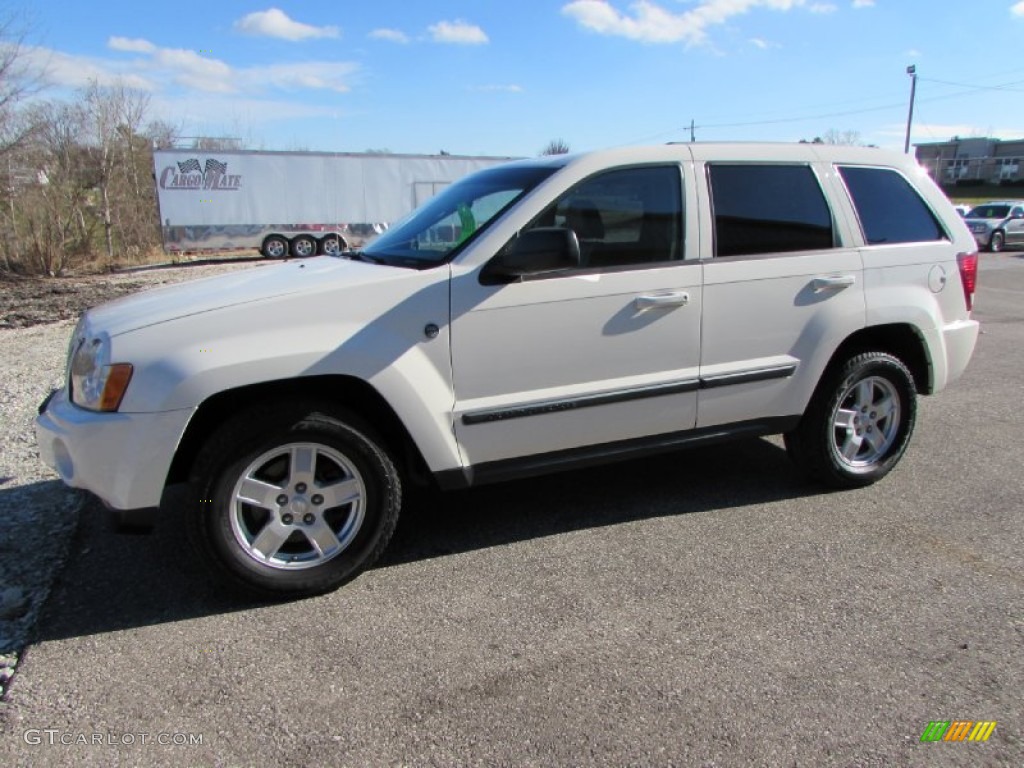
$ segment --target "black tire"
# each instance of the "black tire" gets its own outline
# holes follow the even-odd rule
[[[287,257],[289,250],[289,245],[286,239],[277,235],[271,235],[264,240],[261,248],[261,252],[264,257],[274,259]]]
[[[1005,235],[1000,229],[991,234],[988,250],[992,252],[999,252],[1003,251],[1005,244]]]
[[[392,461],[369,430],[354,417],[318,403],[294,403],[256,409],[238,414],[213,434],[199,453],[193,469],[185,529],[203,558],[242,590],[264,597],[293,598],[330,592],[355,577],[375,562],[388,544],[397,523],[402,501],[401,481]]]
[[[321,239],[319,245],[319,253],[325,255],[338,255],[346,246],[345,242],[340,236],[333,234],[329,234]]]
[[[906,451],[916,420],[917,392],[911,373],[899,359],[887,353],[867,352],[851,358],[826,372],[797,428],[784,436],[787,450],[796,463],[814,480],[836,488],[862,487],[878,481],[891,471]],[[846,419],[849,425],[839,424]]]
[[[290,248],[292,256],[299,258],[303,258],[316,255],[317,251],[317,244],[314,238],[306,235],[300,235],[292,239]]]

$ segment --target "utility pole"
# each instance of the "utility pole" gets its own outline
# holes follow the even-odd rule
[[[690,130],[690,141],[691,143],[695,142],[695,124],[693,119],[691,119]]]
[[[915,65],[911,65],[906,68],[906,72],[911,78],[911,87],[909,107],[907,122],[904,152],[909,154],[910,146],[910,142],[911,128],[913,116],[915,98],[917,74]]]

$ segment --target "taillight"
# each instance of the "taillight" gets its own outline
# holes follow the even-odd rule
[[[971,311],[973,306],[973,298],[976,287],[978,267],[978,254],[976,251],[971,253],[958,253],[957,260],[964,292],[966,307],[968,311]]]

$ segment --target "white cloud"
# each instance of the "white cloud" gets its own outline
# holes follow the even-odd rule
[[[777,43],[772,42],[759,38],[752,38],[748,41],[760,50],[766,50],[774,48],[780,48],[781,46]]]
[[[814,3],[807,8],[811,13],[820,14],[827,14],[836,12],[839,8],[837,6],[831,3]]]
[[[1024,16],[1024,0],[1021,1],[1014,4],[1010,9],[1011,14],[1018,16]]]
[[[477,92],[496,92],[519,93],[523,92],[524,88],[517,84],[485,84],[487,85],[471,86],[469,90]]]
[[[696,7],[681,13],[674,13],[649,0],[637,0],[629,5],[630,14],[620,12],[606,0],[573,0],[562,7],[562,13],[572,18],[581,26],[599,34],[623,37],[645,43],[670,43],[683,42],[691,46],[706,42],[708,28],[726,23],[730,19],[758,8],[784,12],[799,8],[803,8],[819,13],[832,11],[835,7],[829,3],[809,3],[805,0],[696,0]]]
[[[428,27],[433,42],[475,45],[489,43],[489,38],[480,27],[461,20],[457,20],[453,22],[441,21]]]
[[[21,51],[28,70],[47,84],[72,88],[79,88],[87,86],[92,82],[105,86],[120,84],[130,88],[146,91],[154,91],[158,88],[155,82],[132,71],[120,62],[109,62],[89,57],[66,54],[61,52],[39,47],[24,46]]]
[[[306,63],[272,65],[265,67],[255,67],[242,71],[240,75],[243,85],[251,85],[254,90],[263,84],[269,83],[282,90],[288,91],[296,89],[327,90],[338,92],[346,92],[350,90],[349,80],[359,69],[359,64],[342,62],[304,62]]]
[[[875,6],[875,0],[853,0],[852,7],[855,9],[867,8]]]
[[[228,93],[238,90],[233,69],[222,61],[201,56],[194,51],[185,49],[159,49],[154,53],[153,61],[159,68],[172,72],[176,82],[187,87],[214,93]]]
[[[302,90],[348,92],[360,66],[353,62],[318,61],[234,68],[220,60],[203,56],[194,51],[185,49],[158,48],[154,46],[154,51],[130,62],[98,59],[71,55],[47,49],[26,47],[24,51],[25,60],[32,72],[40,75],[45,83],[77,89],[95,81],[101,85],[111,85],[119,82],[129,87],[152,92],[173,92],[177,85],[190,91],[211,94],[260,94],[270,90],[291,91]]]
[[[278,8],[270,8],[264,11],[253,12],[235,22],[235,28],[246,34],[271,37],[294,41],[317,38],[335,38],[339,36],[339,29],[334,26],[327,26],[319,27],[295,21]]]
[[[370,38],[388,41],[401,44],[405,44],[409,42],[409,38],[406,34],[399,30],[386,28],[374,29],[369,34]]]
[[[152,43],[144,39],[135,39],[113,36],[108,39],[108,47],[114,50],[129,52],[150,53],[156,51],[156,46]]]

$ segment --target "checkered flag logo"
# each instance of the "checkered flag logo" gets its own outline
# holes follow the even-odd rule
[[[211,158],[206,160],[204,176],[212,171],[214,171],[222,175],[226,174],[227,168],[227,164]],[[198,163],[197,161],[196,166],[198,171]]]
[[[178,166],[181,173],[186,173],[193,171],[202,173],[202,168],[197,158],[193,158],[186,161],[177,163]]]

